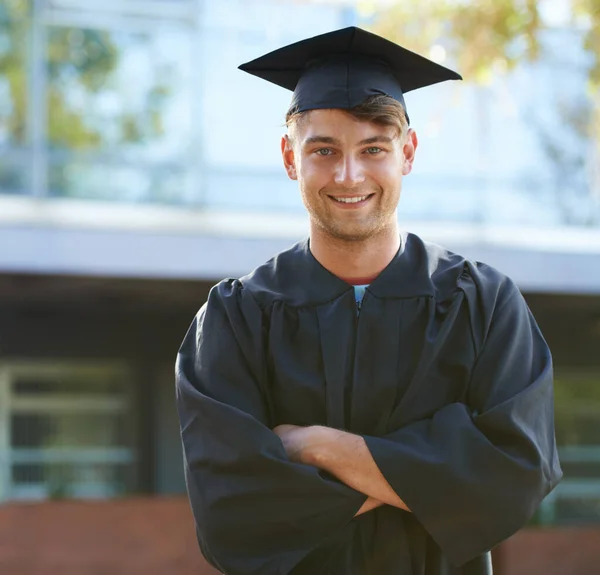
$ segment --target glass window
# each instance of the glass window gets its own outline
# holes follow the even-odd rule
[[[84,367],[66,364],[62,366],[9,366],[0,371],[0,394],[4,399],[0,408],[0,438],[4,438],[4,446],[0,445],[0,458],[7,462],[3,480],[0,484],[0,499],[36,499],[52,497],[112,497],[135,490],[135,436],[126,370],[99,366]]]
[[[77,374],[64,374],[60,377],[46,374],[44,377],[34,376],[23,376],[16,378],[12,381],[12,393],[16,396],[25,396],[42,394],[46,395],[65,394],[84,394],[88,396],[91,394],[97,394],[101,395],[119,393],[122,383],[116,378],[112,379],[108,377],[99,381],[92,381],[85,384],[82,380],[85,376],[77,376]]]
[[[13,413],[11,419],[11,443],[13,448],[31,448],[40,449],[53,448],[62,449],[69,448],[124,447],[128,445],[123,414],[74,413],[64,410],[49,414],[44,412],[44,405],[36,413],[32,410],[26,413]]]
[[[91,4],[88,0],[46,0],[49,7],[61,10],[83,10],[87,11],[92,10],[98,13],[110,13],[125,14],[143,16],[155,16],[172,18],[181,17],[190,17],[197,8],[197,0],[105,0],[101,3],[95,3]]]
[[[67,26],[49,26],[47,30],[47,128],[49,163],[48,170],[49,194],[54,196],[126,201],[180,202],[190,195],[191,178],[188,164],[192,134],[192,33],[188,27],[171,25],[157,26],[152,28],[105,30]]]
[[[110,498],[126,493],[130,482],[127,468],[110,464],[95,463],[83,465],[75,463],[69,464],[58,463],[28,464],[15,464],[12,468],[11,480],[15,487],[13,495],[14,499],[79,498]]]
[[[597,423],[600,419],[600,373],[593,374],[558,374],[555,385],[555,417],[557,441],[564,478],[562,482],[544,503],[539,514],[539,521],[544,524],[555,523],[567,524],[600,523],[600,427]]]
[[[28,56],[28,39],[30,35],[30,0],[6,0],[0,3],[0,193],[7,194],[23,193],[30,189],[30,166],[28,120],[29,95],[28,90],[29,73]]]

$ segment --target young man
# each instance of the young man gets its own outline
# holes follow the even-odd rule
[[[399,231],[396,210],[404,176],[410,173],[418,142],[406,116],[402,92],[460,76],[385,40],[356,28],[343,29],[285,47],[245,65],[242,69],[295,91],[281,150],[288,177],[297,180],[310,218],[310,237],[239,280],[224,280],[214,287],[186,335],[177,359],[177,399],[184,450],[187,484],[200,546],[208,561],[227,575],[273,574],[392,575],[486,575],[491,573],[489,550],[523,526],[561,477],[554,438],[551,355],[519,291],[510,280],[497,271]]]

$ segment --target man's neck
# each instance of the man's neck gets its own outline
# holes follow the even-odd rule
[[[326,234],[321,230],[311,229],[310,240],[310,249],[312,254],[322,266],[335,275],[347,281],[351,281],[356,278],[375,278],[384,270],[396,255],[400,247],[400,237],[398,225],[391,225],[380,233],[365,240],[357,241],[350,241],[334,238]]]

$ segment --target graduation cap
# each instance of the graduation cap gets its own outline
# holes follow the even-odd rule
[[[364,102],[370,95],[387,95],[399,101],[406,110],[403,93],[448,80],[463,80],[459,74],[377,35],[355,27],[348,27],[297,42],[281,48],[239,66],[239,69],[294,92],[292,107],[298,112],[316,109],[333,108],[350,109]]]

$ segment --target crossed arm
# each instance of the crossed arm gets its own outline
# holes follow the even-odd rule
[[[322,426],[301,427],[290,425],[281,425],[272,430],[279,436],[290,459],[295,462],[313,466],[326,471],[351,488],[369,497],[356,515],[362,514],[382,505],[387,504],[407,511],[411,511],[391,487],[379,469],[362,437],[346,432]]]

